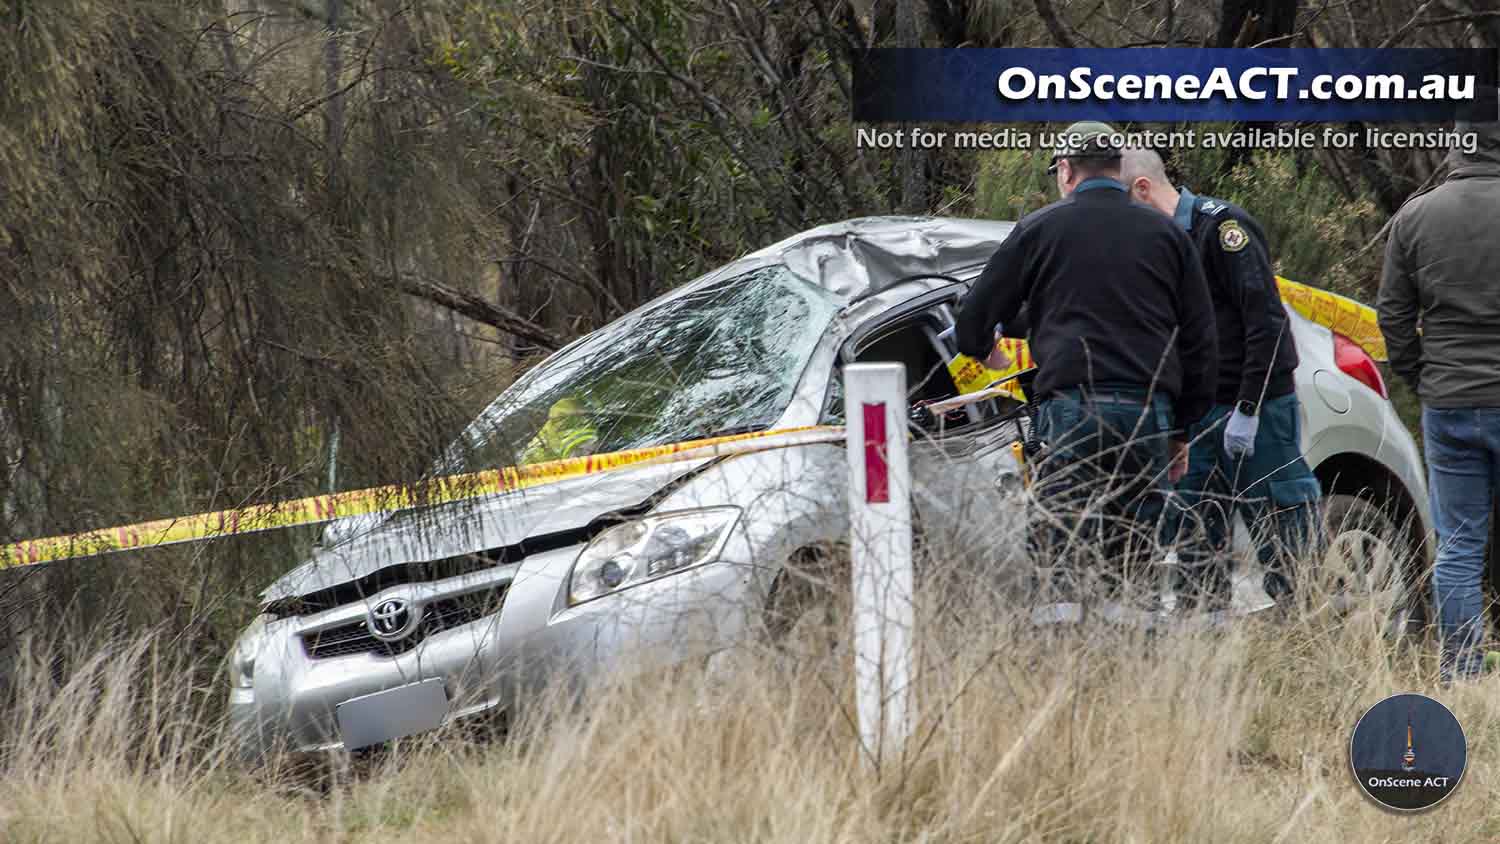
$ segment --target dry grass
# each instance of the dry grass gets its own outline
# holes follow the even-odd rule
[[[1372,618],[1312,613],[1279,626],[1254,618],[1217,632],[1170,632],[1155,637],[1107,626],[1038,632],[1007,611],[966,600],[959,613],[922,611],[920,721],[906,754],[876,771],[862,761],[854,736],[846,656],[790,657],[784,650],[748,645],[715,660],[603,686],[581,707],[552,707],[552,716],[517,724],[507,740],[470,743],[450,737],[413,743],[336,776],[326,788],[285,770],[246,771],[232,762],[211,716],[220,686],[196,686],[168,644],[145,638],[115,644],[58,675],[56,655],[40,645],[27,649],[0,756],[0,841],[444,841],[1263,841],[1493,840],[1500,829],[1488,810],[1500,706],[1491,684],[1437,689],[1427,650],[1396,646],[1380,638]],[[1347,767],[1347,737],[1362,710],[1390,693],[1416,689],[1450,704],[1468,731],[1473,763],[1456,795],[1430,814],[1404,818],[1383,812],[1360,796]]]

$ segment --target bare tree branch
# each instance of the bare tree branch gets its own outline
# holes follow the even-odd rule
[[[458,290],[438,282],[404,273],[393,280],[403,292],[454,311],[468,318],[494,327],[550,351],[561,348],[566,342],[553,331],[517,313],[488,301],[479,296]]]
[[[1383,240],[1390,230],[1397,215],[1392,214],[1374,236],[1362,247],[1356,251],[1347,255],[1330,268],[1330,273],[1335,272],[1367,253]],[[1411,194],[1412,197],[1423,193],[1437,181],[1439,176],[1444,172],[1444,168],[1440,167],[1434,170],[1418,189]]]
[[[1314,23],[1328,10],[1331,0],[1324,0],[1321,6],[1311,14],[1307,16],[1303,23],[1292,32],[1288,34],[1269,38],[1252,45],[1252,48],[1283,46],[1289,44],[1310,31]]]
[[[1076,46],[1074,39],[1068,33],[1049,0],[1034,0],[1037,11],[1049,33],[1058,46],[1066,48],[1072,48]]]
[[[1500,11],[1479,12],[1474,3],[1467,0],[1442,0],[1443,5],[1450,11],[1463,16],[1465,21],[1472,24],[1473,28],[1470,32],[1469,42],[1471,46],[1482,47],[1500,47]]]
[[[1482,20],[1493,19],[1500,19],[1500,11],[1477,11],[1421,20],[1416,22],[1412,29],[1455,23],[1476,23]]]
[[[581,279],[568,274],[547,262],[528,254],[522,254],[516,257],[490,259],[502,265],[527,265],[536,267],[566,283],[577,286],[605,300],[615,314],[624,314],[630,310],[619,299],[615,294],[585,270],[583,271],[587,278]]]
[[[1418,26],[1423,14],[1432,6],[1435,0],[1424,0],[1405,24],[1378,45],[1378,49],[1389,48],[1398,42]]]

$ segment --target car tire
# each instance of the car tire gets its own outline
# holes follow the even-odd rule
[[[785,563],[773,582],[765,610],[765,627],[771,645],[784,653],[807,658],[833,657],[837,655],[847,638],[845,631],[849,598],[849,562],[846,549],[809,547],[799,550]]]
[[[1367,498],[1346,494],[1327,495],[1323,509],[1324,542],[1318,575],[1334,609],[1344,615],[1363,610],[1376,613],[1376,620],[1386,637],[1399,638],[1421,634],[1430,616],[1426,610],[1425,561],[1420,549],[1387,509]]]

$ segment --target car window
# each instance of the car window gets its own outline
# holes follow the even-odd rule
[[[939,338],[939,334],[952,324],[952,309],[945,305],[897,321],[858,340],[854,356],[855,362],[893,362],[902,364],[906,371],[908,403],[912,405],[954,397],[958,392],[947,364],[957,352],[950,338]],[[933,433],[951,433],[985,421],[1001,412],[996,403],[990,400],[951,413],[933,422]],[[844,402],[841,366],[832,374],[821,420],[827,424],[842,424],[844,420]]]
[[[756,269],[629,314],[540,365],[485,409],[444,458],[452,470],[530,463],[648,446],[770,427],[784,412],[810,357],[839,307],[833,296],[778,265]]]

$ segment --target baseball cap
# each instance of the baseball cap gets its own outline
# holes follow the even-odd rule
[[[1060,133],[1058,144],[1047,169],[1048,174],[1055,173],[1059,159],[1070,158],[1115,159],[1122,157],[1121,148],[1115,142],[1116,130],[1108,124],[1097,121],[1080,121],[1069,126]]]

